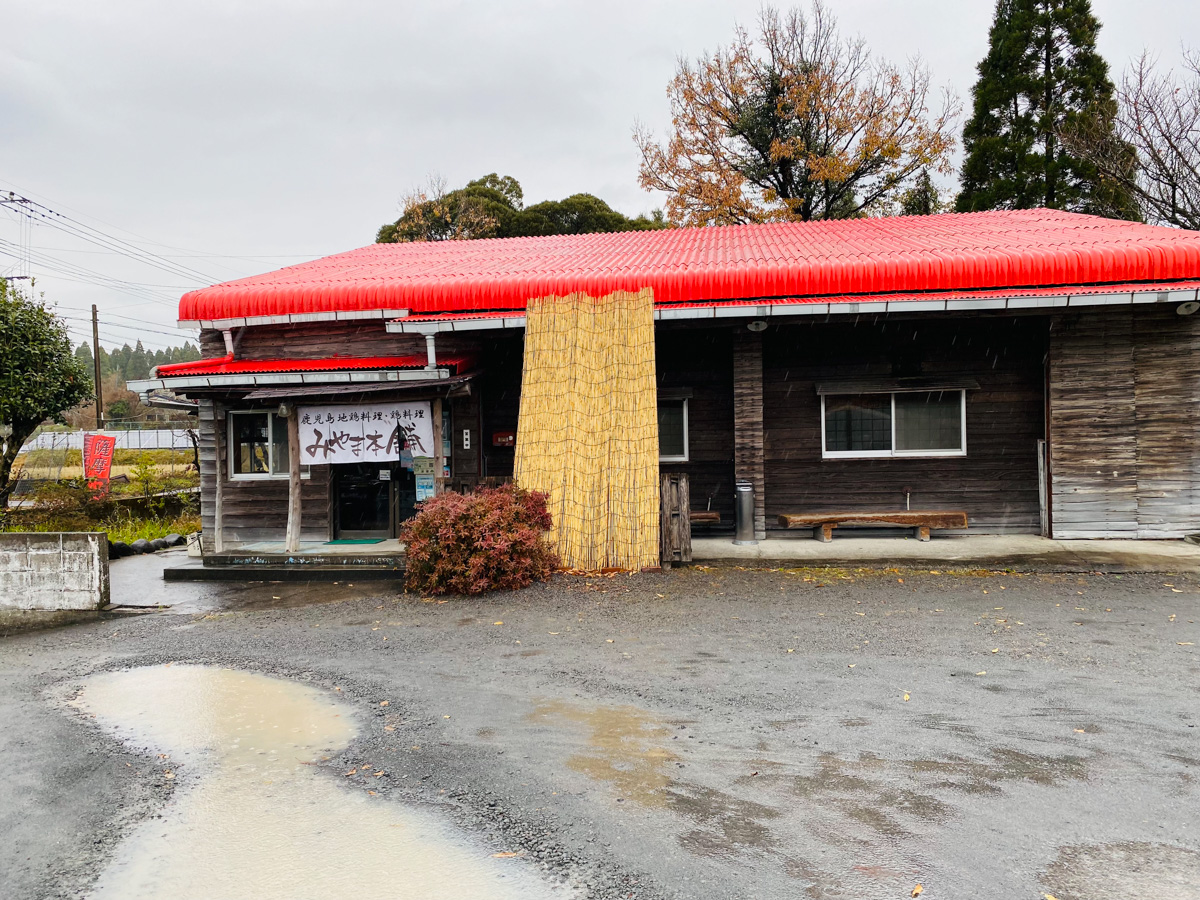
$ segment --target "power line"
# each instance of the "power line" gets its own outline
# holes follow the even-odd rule
[[[177,334],[173,334],[169,332],[147,327],[143,325],[127,325],[120,323],[105,322],[104,327],[113,329],[126,330],[137,333],[149,333],[162,335],[174,338],[184,338],[184,335]],[[60,318],[69,321],[82,322],[90,324],[91,319],[84,319],[80,317],[69,316],[57,314]]]
[[[146,302],[153,302],[173,305],[177,301],[156,294],[150,287],[116,278],[37,251],[32,251],[25,254],[25,258],[37,263],[40,268],[56,274],[65,280],[91,284],[136,297]],[[22,249],[10,241],[0,238],[0,254],[17,258]]]
[[[7,198],[0,194],[0,204],[21,212],[32,221],[37,221],[84,241],[178,276],[204,284],[210,284],[218,280],[207,274],[175,262],[129,242],[94,228],[14,191],[9,191]]]
[[[55,204],[63,209],[70,210],[78,215],[101,224],[130,236],[145,244],[172,250],[176,250],[183,254],[197,257],[234,259],[239,260],[274,259],[273,258],[310,260],[326,254],[322,253],[267,255],[253,255],[205,254],[191,249],[168,244],[147,237],[116,224],[82,212],[64,204]],[[8,190],[15,193],[20,190],[18,186],[0,178],[0,184],[6,185]],[[40,196],[35,192],[19,191],[35,197]]]

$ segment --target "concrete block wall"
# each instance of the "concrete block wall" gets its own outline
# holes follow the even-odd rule
[[[109,567],[107,537],[105,533],[0,533],[0,609],[41,610],[96,610],[109,603]]]

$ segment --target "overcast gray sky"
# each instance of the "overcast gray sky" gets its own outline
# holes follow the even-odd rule
[[[437,172],[453,187],[492,171],[517,177],[529,203],[589,191],[630,215],[662,205],[638,187],[631,129],[637,119],[662,132],[668,120],[665,90],[679,56],[693,57],[728,41],[735,23],[754,24],[759,0],[609,0],[602,2],[343,0],[0,0],[0,188],[15,190],[77,220],[161,254],[216,283],[368,244],[380,224],[397,218],[399,197]],[[153,269],[40,225],[27,231],[39,288],[73,317],[96,302],[103,312],[105,345],[142,339],[151,348],[180,342],[172,332],[178,295],[205,280]],[[993,10],[992,0],[832,0],[843,31],[863,35],[875,54],[899,62],[917,53],[967,103]],[[1192,0],[1092,0],[1103,27],[1099,43],[1116,76],[1145,47],[1173,66],[1183,43],[1200,48],[1200,4]],[[13,246],[25,240],[16,215],[0,212],[0,274],[16,272]],[[149,288],[118,290],[55,274],[62,261]],[[70,321],[77,336],[91,332],[83,321]]]

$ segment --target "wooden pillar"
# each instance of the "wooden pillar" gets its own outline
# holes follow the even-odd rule
[[[734,408],[734,448],[735,480],[753,482],[755,501],[754,526],[755,540],[762,540],[766,537],[763,408],[763,366],[762,333],[750,332],[743,323],[735,329],[733,342]]]
[[[223,408],[217,403],[212,404],[213,416],[215,460],[214,521],[213,550],[217,555],[224,551],[223,530],[223,507],[224,485],[227,472],[225,454],[227,450],[225,428],[228,421]]]
[[[445,489],[445,480],[444,476],[445,458],[443,451],[443,429],[442,425],[443,407],[444,400],[440,397],[434,399],[431,404],[433,421],[434,459],[434,478],[435,494],[441,494]]]
[[[285,551],[289,553],[297,552],[300,548],[301,516],[302,511],[301,496],[301,453],[299,433],[299,419],[296,408],[293,406],[286,420],[287,424],[289,455],[288,509],[286,532]]]

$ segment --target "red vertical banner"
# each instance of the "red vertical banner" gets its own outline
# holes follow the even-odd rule
[[[83,454],[84,464],[84,475],[88,482],[88,487],[96,492],[107,490],[116,441],[115,436],[85,433]]]

